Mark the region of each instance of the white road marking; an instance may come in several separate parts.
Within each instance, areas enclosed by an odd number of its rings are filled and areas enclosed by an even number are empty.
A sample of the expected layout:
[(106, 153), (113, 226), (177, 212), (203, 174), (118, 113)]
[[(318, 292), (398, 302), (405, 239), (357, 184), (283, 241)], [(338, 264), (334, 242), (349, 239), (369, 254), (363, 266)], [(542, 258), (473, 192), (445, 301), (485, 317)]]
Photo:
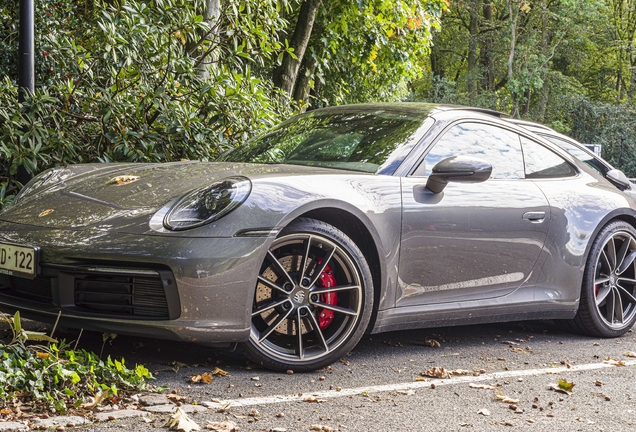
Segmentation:
[(336, 398), (370, 393), (402, 391), (424, 388), (430, 388), (432, 383), (436, 386), (442, 386), (519, 377), (534, 376), (545, 374), (560, 374), (608, 368), (636, 366), (636, 360), (622, 361), (623, 366), (617, 366), (607, 363), (597, 363), (574, 365), (569, 368), (565, 367), (506, 371), (476, 376), (459, 376), (448, 379), (431, 379), (427, 381), (420, 381), (361, 387), (327, 391), (306, 393), (301, 395), (280, 395), (224, 400), (205, 401), (200, 403), (209, 408), (223, 408), (262, 405), (290, 402), (301, 402), (309, 398), (326, 400)]

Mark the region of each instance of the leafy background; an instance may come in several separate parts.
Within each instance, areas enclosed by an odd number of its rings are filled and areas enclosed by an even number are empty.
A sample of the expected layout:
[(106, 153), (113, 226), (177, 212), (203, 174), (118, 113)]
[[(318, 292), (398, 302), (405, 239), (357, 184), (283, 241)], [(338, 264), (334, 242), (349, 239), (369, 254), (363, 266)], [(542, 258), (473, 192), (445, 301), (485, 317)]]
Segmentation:
[(384, 0), (40, 0), (36, 1), (36, 91), (18, 104), (17, 74), (18, 4), (13, 0), (0, 0), (0, 206), (10, 202), (21, 185), (15, 178), (20, 166), (32, 175), (52, 166), (85, 162), (131, 161), (148, 162), (188, 159), (211, 160), (294, 113), (324, 106), (358, 102), (410, 100), (464, 104), (492, 108), (520, 117), (545, 123), (584, 142), (603, 145), (603, 156), (631, 176), (636, 176), (634, 121), (636, 0), (406, 0), (399, 2)]

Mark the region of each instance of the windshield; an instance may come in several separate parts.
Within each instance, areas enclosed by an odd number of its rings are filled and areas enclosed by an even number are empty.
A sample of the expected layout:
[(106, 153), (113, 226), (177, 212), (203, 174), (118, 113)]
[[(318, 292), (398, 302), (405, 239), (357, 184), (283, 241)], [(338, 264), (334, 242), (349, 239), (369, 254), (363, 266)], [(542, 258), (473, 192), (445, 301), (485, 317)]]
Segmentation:
[(221, 160), (235, 162), (266, 163), (281, 163), (323, 167), (384, 174), (392, 174), (423, 133), (422, 129), (428, 129), (434, 120), (422, 115), (378, 109), (373, 111), (341, 112), (330, 110), (323, 112), (319, 111), (300, 116), (282, 124), (269, 133), (248, 143), (222, 156)]

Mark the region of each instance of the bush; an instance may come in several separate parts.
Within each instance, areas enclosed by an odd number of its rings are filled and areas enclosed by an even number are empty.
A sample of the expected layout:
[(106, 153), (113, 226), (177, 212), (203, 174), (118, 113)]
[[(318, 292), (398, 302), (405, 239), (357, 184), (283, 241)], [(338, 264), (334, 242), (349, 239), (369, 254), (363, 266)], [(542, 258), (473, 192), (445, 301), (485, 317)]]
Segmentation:
[(0, 55), (0, 71), (6, 76), (0, 84), (0, 205), (8, 203), (20, 185), (14, 179), (20, 165), (32, 174), (52, 166), (83, 162), (106, 161), (154, 162), (187, 159), (208, 160), (245, 140), (259, 130), (269, 127), (291, 112), (288, 100), (273, 89), (269, 80), (263, 80), (252, 71), (261, 69), (267, 59), (275, 58), (285, 49), (277, 40), (276, 29), (284, 24), (274, 0), (235, 1), (224, 4), (222, 19), (213, 26), (202, 18), (203, 0), (172, 0), (150, 1), (135, 0), (74, 2), (69, 0), (43, 0), (37, 4), (38, 15), (36, 20), (38, 64), (36, 90), (23, 104), (17, 104), (17, 83), (8, 77), (15, 77), (15, 51), (17, 47), (16, 6), (14, 2), (0, 2), (0, 32), (9, 36), (2, 41), (6, 48), (13, 47), (14, 51)]

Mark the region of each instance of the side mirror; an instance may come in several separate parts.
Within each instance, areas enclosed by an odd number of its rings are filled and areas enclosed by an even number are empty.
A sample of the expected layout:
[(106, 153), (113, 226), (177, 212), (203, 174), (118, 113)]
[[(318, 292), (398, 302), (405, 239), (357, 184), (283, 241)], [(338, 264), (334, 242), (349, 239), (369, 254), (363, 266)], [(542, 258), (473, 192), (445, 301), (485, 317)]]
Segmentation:
[(490, 177), (492, 170), (492, 166), (487, 162), (475, 158), (464, 156), (453, 156), (439, 162), (432, 168), (432, 172), (427, 181), (426, 187), (434, 193), (440, 193), (446, 186), (450, 182), (476, 183), (485, 181)]
[(627, 189), (631, 189), (631, 182), (621, 170), (615, 169), (607, 171), (606, 176), (609, 181), (615, 184), (620, 188), (624, 190)]

